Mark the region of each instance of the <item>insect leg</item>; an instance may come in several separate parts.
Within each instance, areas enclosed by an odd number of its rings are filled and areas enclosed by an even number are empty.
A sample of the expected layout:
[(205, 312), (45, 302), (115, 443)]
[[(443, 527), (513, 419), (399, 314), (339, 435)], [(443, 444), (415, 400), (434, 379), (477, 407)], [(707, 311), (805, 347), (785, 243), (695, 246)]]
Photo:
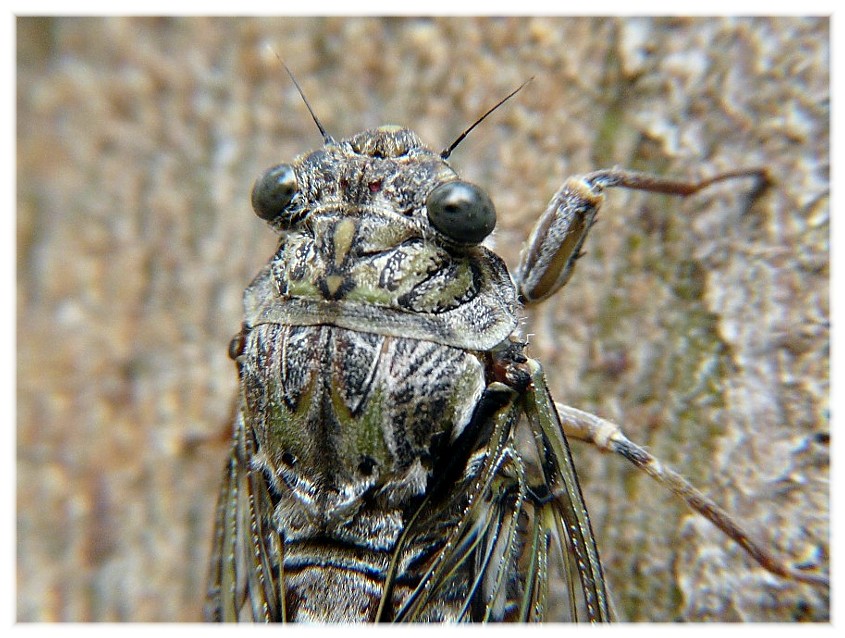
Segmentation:
[(529, 358), (526, 363), (531, 379), (523, 397), (524, 408), (528, 418), (541, 463), (546, 483), (552, 496), (557, 515), (556, 519), (563, 527), (576, 561), (576, 565), (584, 594), (588, 617), (591, 622), (601, 622), (611, 620), (606, 586), (595, 540), (590, 521), (577, 478), (569, 446), (539, 363)]
[(630, 441), (616, 424), (591, 414), (556, 402), (555, 407), (567, 436), (588, 442), (602, 450), (619, 454), (684, 500), (695, 511), (701, 514), (729, 537), (735, 541), (759, 564), (768, 571), (780, 577), (829, 588), (829, 579), (824, 575), (804, 572), (790, 567), (774, 556), (762, 545), (754, 541), (750, 536), (732, 516), (673, 470), (663, 464), (643, 448)]
[(717, 182), (742, 178), (754, 178), (758, 184), (754, 194), (768, 183), (767, 173), (761, 169), (750, 169), (725, 172), (710, 178), (696, 181), (679, 180), (619, 169), (605, 169), (567, 180), (553, 198), (535, 226), (521, 254), (515, 277), (522, 301), (527, 305), (539, 302), (556, 293), (570, 278), (584, 242), (604, 199), (603, 189), (614, 187), (653, 192), (684, 197), (692, 195)]

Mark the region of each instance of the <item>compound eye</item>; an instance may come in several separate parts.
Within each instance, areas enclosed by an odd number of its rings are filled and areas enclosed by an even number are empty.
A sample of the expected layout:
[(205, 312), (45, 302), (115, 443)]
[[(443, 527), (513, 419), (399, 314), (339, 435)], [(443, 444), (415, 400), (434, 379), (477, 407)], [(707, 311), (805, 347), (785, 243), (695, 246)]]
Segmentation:
[(460, 181), (454, 181), (442, 184), (433, 189), (427, 198), (426, 205), (429, 222), (436, 230), (453, 243), (461, 245), (471, 245), (481, 243), (495, 228), (496, 216), (494, 205), (487, 194), (475, 185)]
[(287, 164), (280, 164), (269, 169), (255, 182), (252, 192), (251, 198), (253, 209), (258, 216), (267, 221), (273, 221), (282, 215), (295, 196), (297, 189), (296, 177), (293, 168)]

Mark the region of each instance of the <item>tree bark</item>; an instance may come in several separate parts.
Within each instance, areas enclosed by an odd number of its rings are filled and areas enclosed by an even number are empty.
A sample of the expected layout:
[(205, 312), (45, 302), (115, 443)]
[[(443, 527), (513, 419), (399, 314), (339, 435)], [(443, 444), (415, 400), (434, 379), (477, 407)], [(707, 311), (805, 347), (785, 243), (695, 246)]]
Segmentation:
[[(17, 349), (17, 617), (19, 621), (199, 621), (217, 485), (224, 461), (237, 378), (226, 345), (240, 324), (242, 290), (273, 251), (275, 236), (249, 209), (251, 183), (264, 168), (321, 145), (321, 138), (273, 51), (294, 71), (320, 120), (336, 139), (384, 123), (406, 124), (437, 150), (446, 146), (471, 122), (529, 76), (536, 79), (460, 144), (449, 161), (465, 178), (486, 188), (498, 208), (497, 250), (513, 268), (532, 224), (565, 177), (615, 165), (686, 178), (740, 168), (766, 166), (773, 186), (755, 198), (749, 180), (724, 182), (687, 199), (611, 190), (573, 278), (560, 294), (526, 315), (531, 354), (543, 363), (556, 399), (620, 423), (630, 437), (673, 466), (742, 520), (755, 537), (788, 562), (827, 569), (829, 560), (829, 21), (825, 19), (598, 19), (584, 18), (420, 19), (160, 19), (17, 19), (18, 88)], [(828, 593), (770, 576), (714, 528), (625, 462), (576, 443), (574, 451), (618, 615), (627, 620), (828, 621)]]

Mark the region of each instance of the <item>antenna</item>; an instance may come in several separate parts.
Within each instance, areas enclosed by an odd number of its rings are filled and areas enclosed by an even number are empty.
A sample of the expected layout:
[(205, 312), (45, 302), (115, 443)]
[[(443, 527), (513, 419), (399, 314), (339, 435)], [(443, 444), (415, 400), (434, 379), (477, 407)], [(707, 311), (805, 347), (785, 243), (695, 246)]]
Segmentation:
[(306, 97), (303, 91), (292, 72), (275, 50), (273, 52), (286, 71), (295, 86), (307, 108), (312, 118), (324, 139), (325, 144), (332, 144), (336, 141), (328, 134), (320, 121), (317, 117)]
[(467, 135), (478, 125), (493, 112), (523, 88), (527, 84), (533, 80), (535, 76), (532, 76), (517, 88), (492, 107), (463, 132), (458, 137), (452, 144), (440, 153), (441, 158), (445, 160), (450, 156), (452, 152)]

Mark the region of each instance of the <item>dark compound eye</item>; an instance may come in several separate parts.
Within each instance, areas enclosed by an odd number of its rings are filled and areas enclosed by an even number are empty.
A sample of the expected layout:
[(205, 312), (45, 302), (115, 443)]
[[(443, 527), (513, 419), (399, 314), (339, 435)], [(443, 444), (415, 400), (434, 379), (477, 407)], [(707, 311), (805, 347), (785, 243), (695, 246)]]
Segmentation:
[(269, 169), (256, 181), (252, 191), (251, 199), (253, 208), (257, 215), (264, 220), (271, 221), (281, 216), (296, 194), (297, 188), (296, 178), (293, 168), (287, 164), (280, 164)]
[(449, 240), (459, 245), (471, 245), (481, 243), (495, 228), (496, 216), (494, 205), (486, 193), (475, 185), (460, 181), (454, 181), (442, 184), (433, 189), (427, 198), (426, 205), (429, 221), (436, 230)]

